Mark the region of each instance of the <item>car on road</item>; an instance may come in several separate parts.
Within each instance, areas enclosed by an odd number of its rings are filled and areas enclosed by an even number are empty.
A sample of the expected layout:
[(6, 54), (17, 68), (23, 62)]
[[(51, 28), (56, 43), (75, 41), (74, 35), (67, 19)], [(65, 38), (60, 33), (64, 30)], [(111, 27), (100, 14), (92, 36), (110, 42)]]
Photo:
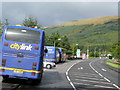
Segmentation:
[(56, 64), (53, 62), (49, 62), (44, 60), (43, 63), (43, 67), (49, 69), (54, 68), (52, 67), (56, 67)]

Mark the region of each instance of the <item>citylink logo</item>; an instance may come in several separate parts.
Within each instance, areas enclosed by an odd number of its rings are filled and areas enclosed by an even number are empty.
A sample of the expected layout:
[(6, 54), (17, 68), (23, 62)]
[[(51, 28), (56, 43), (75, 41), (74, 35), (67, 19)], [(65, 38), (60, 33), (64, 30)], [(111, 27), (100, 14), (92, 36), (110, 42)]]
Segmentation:
[(29, 46), (25, 46), (27, 45), (25, 44), (20, 45), (16, 43), (15, 44), (11, 44), (10, 47), (10, 48), (18, 50), (30, 50), (31, 52), (32, 46), (30, 43)]

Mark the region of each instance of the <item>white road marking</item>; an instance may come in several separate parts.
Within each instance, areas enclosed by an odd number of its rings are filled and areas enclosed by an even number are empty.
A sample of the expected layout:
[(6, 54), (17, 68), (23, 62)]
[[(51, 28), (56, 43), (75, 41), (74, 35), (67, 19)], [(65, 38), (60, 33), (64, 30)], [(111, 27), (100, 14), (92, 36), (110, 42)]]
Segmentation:
[(70, 82), (70, 83), (74, 90), (77, 90), (72, 82)]
[(109, 80), (105, 77), (103, 78), (109, 82), (112, 82)]
[(87, 75), (92, 76), (96, 76), (98, 74), (92, 74), (88, 73), (84, 73), (82, 74), (75, 74), (73, 75), (83, 76), (87, 76), (85, 75), (89, 76)]
[(102, 68), (103, 71), (108, 71), (106, 70)]
[(94, 75), (90, 76), (92, 75), (87, 76), (89, 75), (86, 75), (74, 74), (75, 76), (86, 77), (87, 78), (88, 77), (93, 78), (91, 77), (96, 78), (101, 76)]
[(68, 76), (68, 72), (66, 72), (67, 77)]
[(112, 85), (112, 83), (102, 82), (98, 81), (94, 81), (86, 80), (74, 79), (76, 80), (88, 82), (93, 82), (97, 83), (108, 84)]
[(91, 84), (79, 83), (73, 82), (76, 84), (88, 85), (89, 85)]
[(76, 64), (82, 61), (77, 61), (79, 62), (75, 63), (71, 66), (70, 66), (66, 72), (66, 76), (68, 80), (70, 83), (70, 84), (74, 90), (77, 90), (72, 82), (69, 77), (69, 74), (68, 73), (71, 68)]
[(83, 69), (83, 67), (80, 68)]
[(83, 74), (86, 75), (86, 74), (89, 75), (97, 75), (97, 74), (85, 73)]
[(81, 68), (78, 68), (78, 70), (83, 69), (83, 67), (79, 67)]
[[(91, 64), (93, 62), (90, 62), (89, 65), (95, 72), (99, 74), (93, 67)], [(102, 75), (103, 78), (109, 82), (111, 82), (111, 81)], [(112, 85), (114, 86), (120, 90), (120, 87), (119, 87), (115, 84)]]
[(70, 82), (71, 81), (69, 77), (67, 76), (68, 81)]
[(99, 73), (98, 74), (102, 77), (104, 76)]
[(93, 86), (98, 87), (109, 88), (113, 88), (115, 87), (104, 86), (98, 85), (94, 85), (82, 83), (76, 83), (75, 81), (75, 84), (79, 84), (92, 86), (93, 88)]
[(97, 73), (99, 72), (95, 70), (96, 74)]
[(74, 77), (81, 78), (89, 79), (96, 80), (101, 80), (101, 81), (105, 79), (100, 79), (94, 78), (84, 77), (76, 76)]
[(113, 84), (114, 86), (120, 90), (120, 88), (115, 84)]
[(113, 87), (105, 86), (97, 85), (92, 85), (96, 87), (108, 88), (115, 88)]

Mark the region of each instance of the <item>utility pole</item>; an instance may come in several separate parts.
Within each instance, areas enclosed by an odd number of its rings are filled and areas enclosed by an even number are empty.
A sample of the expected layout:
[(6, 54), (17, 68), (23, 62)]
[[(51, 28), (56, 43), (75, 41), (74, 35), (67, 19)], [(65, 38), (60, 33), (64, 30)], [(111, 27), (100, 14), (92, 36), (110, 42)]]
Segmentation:
[(55, 46), (55, 40), (54, 42), (54, 48)]
[(87, 60), (89, 57), (89, 49), (87, 49)]
[(96, 57), (96, 46), (94, 49), (94, 57)]
[(99, 49), (99, 57), (101, 60), (101, 49)]

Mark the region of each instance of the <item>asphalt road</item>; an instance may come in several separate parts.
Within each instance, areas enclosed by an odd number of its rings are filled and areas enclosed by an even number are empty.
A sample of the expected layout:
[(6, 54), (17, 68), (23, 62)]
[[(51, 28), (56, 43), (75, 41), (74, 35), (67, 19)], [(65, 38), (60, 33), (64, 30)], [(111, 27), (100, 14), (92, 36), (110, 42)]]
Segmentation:
[(37, 88), (42, 89), (51, 89), (49, 88), (54, 89), (69, 89), (73, 90), (73, 89), (66, 77), (66, 74), (65, 74), (69, 67), (73, 65), (75, 63), (79, 62), (79, 60), (74, 60), (72, 61), (67, 61), (64, 63), (60, 63), (56, 65), (57, 67), (50, 69), (44, 69), (43, 77), (41, 83), (41, 84), (33, 86), (27, 85), (22, 85), (18, 88), (28, 88), (39, 89)]
[[(24, 88), (25, 90), (28, 89), (34, 89), (32, 90), (39, 89), (56, 89), (54, 90), (58, 89), (67, 90), (65, 89), (78, 90), (91, 90), (95, 89), (95, 90), (100, 88), (100, 90), (102, 89), (106, 90), (115, 89), (120, 89), (119, 87), (118, 80), (118, 72), (114, 71), (110, 69), (104, 65), (104, 59), (91, 59), (87, 60), (79, 60), (67, 61), (64, 63), (57, 64), (57, 67), (56, 67), (52, 69), (44, 69), (43, 77), (41, 83), (42, 84), (37, 85), (33, 85), (21, 84), (16, 88)], [(9, 85), (11, 85), (7, 83), (3, 83), (3, 87), (5, 87), (6, 84)]]
[(111, 89), (120, 89), (119, 87), (118, 80), (118, 72), (112, 70), (107, 67), (106, 67), (104, 63), (105, 59), (97, 59), (91, 60), (93, 59), (89, 60), (91, 59), (83, 61), (79, 62), (81, 63), (76, 64), (68, 70), (67, 75), (68, 75), (68, 79), (71, 83), (71, 85), (75, 90), (78, 89), (98, 89), (96, 88), (100, 89), (99, 88), (103, 89), (107, 90), (106, 89), (110, 90)]

